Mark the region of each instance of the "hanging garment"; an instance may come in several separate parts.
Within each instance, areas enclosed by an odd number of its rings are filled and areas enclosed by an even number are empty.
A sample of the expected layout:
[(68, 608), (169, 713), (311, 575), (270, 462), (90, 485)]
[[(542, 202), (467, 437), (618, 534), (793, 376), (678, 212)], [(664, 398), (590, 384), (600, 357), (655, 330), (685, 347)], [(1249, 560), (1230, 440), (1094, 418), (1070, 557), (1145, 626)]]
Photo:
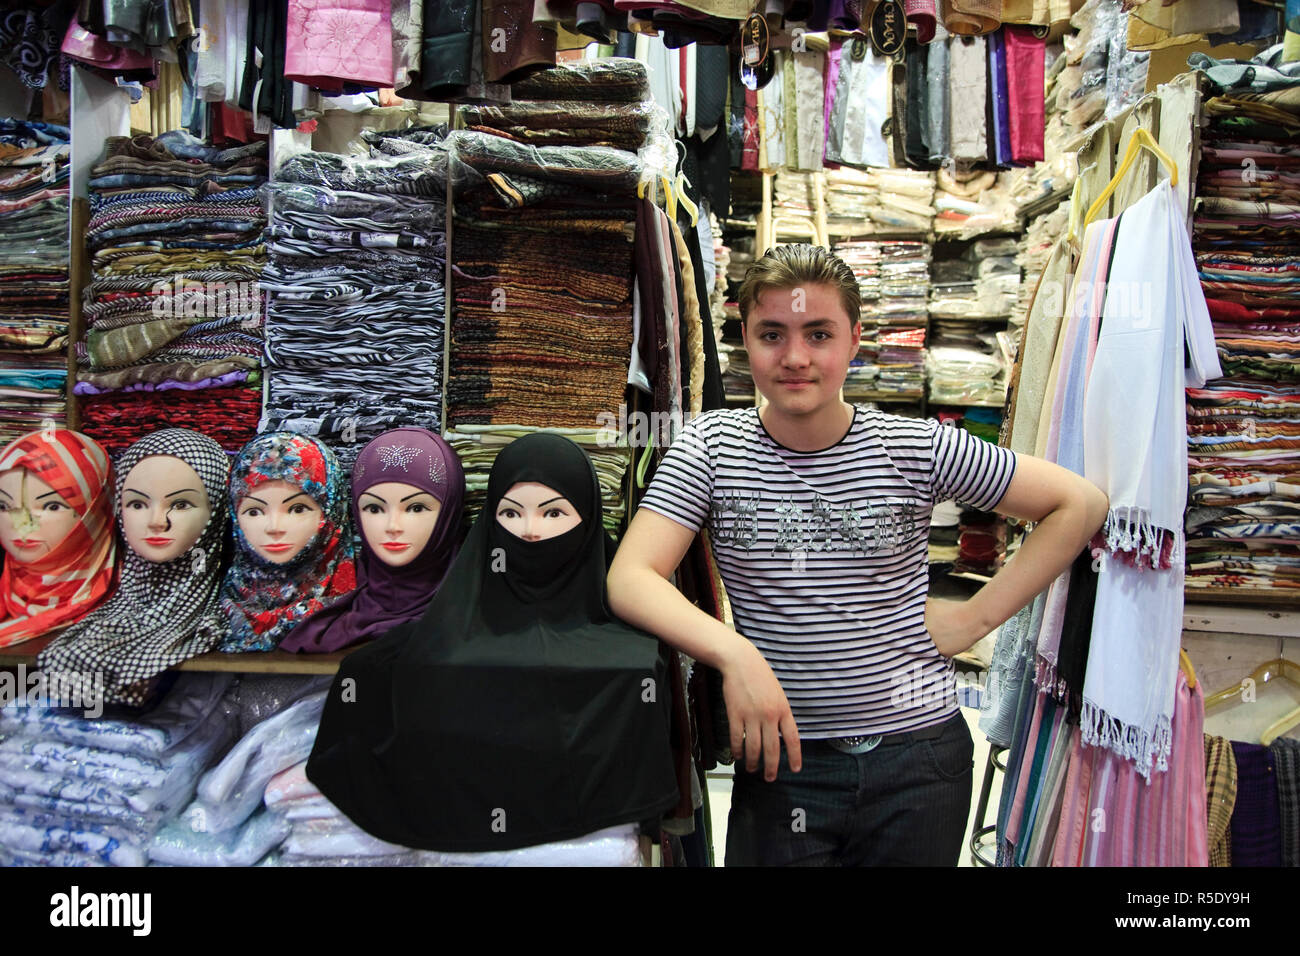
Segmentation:
[(927, 46), (925, 84), (926, 90), (925, 141), (928, 146), (930, 163), (941, 164), (950, 153), (950, 130), (949, 126), (950, 92), (948, 77), (950, 67), (948, 35), (941, 25), (936, 25), (933, 41)]
[[(579, 836), (615, 824), (655, 820), (679, 800), (668, 735), (670, 699), (666, 658), (655, 639), (616, 620), (605, 606), (604, 579), (611, 546), (602, 531), (601, 500), (595, 470), (579, 448), (560, 436), (540, 432), (514, 441), (496, 457), (489, 479), (487, 508), (475, 523), (438, 596), (421, 618), (346, 657), (329, 695), (307, 771), (308, 778), (356, 824), (378, 838), (410, 847), (438, 850), (511, 849)], [(565, 496), (583, 523), (556, 537), (530, 542), (517, 538), (495, 520), (496, 505), (515, 483), (536, 481)], [(351, 685), (359, 690), (353, 702), (343, 690)]]
[(824, 72), (826, 64), (825, 53), (817, 49), (793, 53), (790, 58), (798, 120), (798, 138), (797, 145), (798, 169), (820, 170), (825, 146)]
[[(457, 95), (469, 84), (473, 50), (472, 42), (475, 21), (479, 18), (479, 0), (423, 0), (423, 43), (420, 64), (419, 86), (424, 98), (438, 100)], [(411, 95), (421, 99), (414, 91), (398, 91), (400, 95)]]
[(851, 53), (842, 52), (838, 77), (826, 140), (825, 156), (828, 161), (860, 166), (889, 166), (889, 149), (882, 129), (889, 115), (890, 83), (892, 60), (877, 56), (869, 49), (861, 60), (855, 60)]
[[(1132, 760), (1144, 776), (1167, 767), (1183, 600), (1182, 523), (1187, 491), (1185, 386), (1198, 386), (1221, 373), (1183, 217), (1166, 179), (1124, 213), (1116, 240), (1096, 354), (1084, 401), (1084, 474), (1110, 495), (1110, 511), (1104, 531), (1111, 556), (1101, 571), (1083, 698), (1084, 742), (1110, 748)], [(1124, 556), (1167, 570), (1154, 572), (1124, 560)], [(1192, 359), (1192, 369), (1183, 370), (1184, 342)]]
[(1231, 745), (1237, 769), (1237, 794), (1230, 825), (1232, 867), (1278, 867), (1283, 865), (1282, 850), (1282, 830), (1275, 763), (1270, 749), (1254, 744), (1232, 741)]
[[(116, 546), (113, 530), (109, 484), (111, 469), (109, 458), (97, 442), (79, 433), (61, 428), (30, 433), (10, 443), (0, 454), (0, 473), (20, 468), (49, 485), (78, 516), (78, 523), (42, 558), (24, 564), (7, 555), (0, 576), (0, 647), (9, 647), (80, 620), (110, 596), (116, 584)], [(39, 527), (24, 503), (11, 504), (15, 525)]]
[(1172, 727), (1173, 737), (1169, 771), (1153, 775), (1149, 785), (1139, 789), (1136, 829), (1135, 861), (1138, 866), (1204, 867), (1209, 865), (1208, 823), (1203, 731), (1204, 701), (1202, 684), (1189, 689), (1186, 675), (1180, 669)]
[[(353, 539), (347, 507), (346, 477), (333, 453), (324, 445), (308, 437), (283, 432), (262, 435), (247, 444), (235, 460), (231, 475), (229, 505), (232, 516), (236, 553), (221, 590), (220, 605), (230, 630), (219, 649), (227, 653), (273, 650), (288, 633), (310, 615), (331, 605), (356, 587)], [(323, 511), (315, 537), (293, 559), (277, 565), (253, 551), (238, 523), (238, 505), (262, 483), (284, 479), (306, 491)]]
[(286, 39), (288, 22), (288, 0), (270, 0), (270, 2), (250, 4), (246, 33), (246, 52), (243, 77), (239, 89), (238, 108), (254, 114), (258, 132), (269, 132), (271, 123), (280, 128), (291, 129), (297, 127), (292, 108), (292, 84), (285, 76)]
[(1235, 756), (1229, 741), (1221, 737), (1213, 737), (1207, 734), (1204, 738), (1207, 800), (1207, 840), (1209, 847), (1209, 865), (1217, 867), (1231, 867), (1230, 823), (1236, 803), (1237, 783), (1237, 772)]
[(1003, 31), (997, 31), (988, 37), (986, 43), (989, 60), (989, 89), (988, 93), (989, 127), (995, 163), (999, 166), (1008, 166), (1011, 160), (1010, 129), (1010, 106), (1008, 96), (1008, 86), (1006, 48)]
[(556, 30), (553, 24), (533, 22), (532, 17), (533, 0), (483, 0), (483, 56), (485, 80), (490, 83), (512, 83), (538, 71), (554, 67), (556, 62)]
[(141, 706), (155, 690), (152, 679), (173, 665), (213, 649), (224, 634), (226, 624), (217, 611), (217, 595), (221, 579), (221, 556), (228, 524), (226, 498), (230, 464), (225, 452), (213, 439), (188, 429), (166, 429), (147, 436), (130, 446), (116, 464), (116, 511), (122, 515), (124, 485), (133, 468), (149, 456), (174, 456), (189, 465), (199, 477), (210, 508), (209, 518), (193, 548), (167, 562), (154, 562), (126, 546), (116, 593), (102, 606), (63, 633), (42, 651), (38, 661), (44, 671), (104, 674), (104, 702)]
[(393, 81), (391, 0), (288, 0), (288, 12), (284, 72), (285, 78), (325, 90), (342, 92), (345, 83), (354, 83), (367, 87), (388, 87)]
[(377, 636), (422, 615), (443, 582), (458, 549), (466, 479), (459, 459), (444, 439), (428, 430), (408, 427), (388, 431), (369, 442), (357, 458), (352, 474), (351, 493), (353, 526), (361, 529), (362, 494), (379, 483), (397, 482), (426, 491), (442, 504), (433, 531), (420, 554), (407, 564), (393, 568), (377, 556), (374, 543), (363, 539), (355, 590), (303, 622), (282, 641), (279, 648), (288, 651), (331, 652)]
[(1300, 741), (1292, 738), (1280, 737), (1269, 746), (1274, 765), (1280, 820), (1282, 865), (1289, 867), (1300, 866)]
[(1018, 164), (1029, 164), (1044, 159), (1045, 110), (1044, 105), (1044, 61), (1045, 39), (1036, 36), (1032, 28), (1008, 26), (1004, 31), (1006, 56), (1007, 96), (1009, 110), (1008, 129), (1011, 161)]
[(986, 45), (983, 37), (953, 37), (948, 41), (949, 77), (949, 153), (956, 161), (983, 162), (989, 159), (986, 116), (988, 78)]

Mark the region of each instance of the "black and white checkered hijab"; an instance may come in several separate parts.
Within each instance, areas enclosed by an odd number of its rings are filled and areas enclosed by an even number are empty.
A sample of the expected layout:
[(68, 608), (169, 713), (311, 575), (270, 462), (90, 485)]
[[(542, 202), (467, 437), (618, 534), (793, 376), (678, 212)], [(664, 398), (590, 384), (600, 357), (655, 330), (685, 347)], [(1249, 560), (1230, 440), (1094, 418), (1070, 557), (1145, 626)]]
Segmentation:
[(146, 457), (161, 455), (177, 457), (199, 474), (212, 513), (197, 542), (189, 551), (168, 562), (150, 562), (126, 546), (118, 589), (108, 602), (63, 633), (39, 655), (39, 664), (46, 672), (102, 676), (106, 703), (144, 704), (153, 688), (153, 678), (177, 663), (212, 649), (224, 635), (225, 623), (217, 612), (217, 595), (221, 580), (220, 558), (228, 524), (227, 489), (230, 466), (228, 457), (215, 440), (191, 430), (172, 427), (149, 434), (129, 447), (117, 463), (115, 506), (120, 523), (123, 486), (129, 472)]

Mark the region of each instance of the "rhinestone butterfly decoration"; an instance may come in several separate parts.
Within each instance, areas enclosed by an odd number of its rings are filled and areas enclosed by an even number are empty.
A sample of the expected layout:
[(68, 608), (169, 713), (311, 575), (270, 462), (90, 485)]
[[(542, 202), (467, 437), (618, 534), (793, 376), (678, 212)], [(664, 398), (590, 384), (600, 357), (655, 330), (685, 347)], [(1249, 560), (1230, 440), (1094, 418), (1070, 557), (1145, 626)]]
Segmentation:
[(404, 472), (409, 470), (410, 463), (421, 453), (420, 449), (402, 445), (382, 446), (378, 451), (382, 467), (388, 469), (400, 467)]
[(441, 461), (436, 459), (431, 459), (428, 471), (431, 482), (435, 484), (441, 484), (445, 483), (446, 475), (445, 467)]

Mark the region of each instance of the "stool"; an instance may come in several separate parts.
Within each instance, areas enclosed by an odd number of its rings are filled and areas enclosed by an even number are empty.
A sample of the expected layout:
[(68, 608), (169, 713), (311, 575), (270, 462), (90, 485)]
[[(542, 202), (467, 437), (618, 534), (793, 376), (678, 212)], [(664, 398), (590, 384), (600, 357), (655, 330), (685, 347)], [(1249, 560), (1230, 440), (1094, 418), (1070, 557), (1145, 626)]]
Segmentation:
[(1006, 769), (1005, 763), (999, 763), (997, 758), (1006, 752), (1008, 748), (994, 745), (990, 746), (969, 842), (972, 865), (991, 867), (996, 866), (996, 860), (983, 854), (996, 849), (992, 844), (981, 842), (983, 837), (996, 831), (996, 823), (985, 825), (984, 820), (988, 807), (995, 771), (1005, 773)]

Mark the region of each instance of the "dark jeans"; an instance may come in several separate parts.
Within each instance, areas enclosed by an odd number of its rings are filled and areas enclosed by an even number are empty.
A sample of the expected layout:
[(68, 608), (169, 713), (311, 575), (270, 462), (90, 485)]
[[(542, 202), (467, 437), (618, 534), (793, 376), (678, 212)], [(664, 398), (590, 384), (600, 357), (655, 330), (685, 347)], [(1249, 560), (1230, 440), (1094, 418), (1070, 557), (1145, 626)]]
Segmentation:
[(737, 764), (728, 821), (725, 865), (730, 866), (804, 865), (809, 866), (955, 866), (959, 859), (971, 802), (973, 771), (973, 740), (960, 712), (945, 722), (941, 736), (930, 740), (892, 742), (888, 737), (872, 750), (858, 755), (846, 754), (821, 741), (802, 741), (803, 770), (791, 773), (783, 747), (776, 782), (766, 783), (760, 770), (752, 774)]

